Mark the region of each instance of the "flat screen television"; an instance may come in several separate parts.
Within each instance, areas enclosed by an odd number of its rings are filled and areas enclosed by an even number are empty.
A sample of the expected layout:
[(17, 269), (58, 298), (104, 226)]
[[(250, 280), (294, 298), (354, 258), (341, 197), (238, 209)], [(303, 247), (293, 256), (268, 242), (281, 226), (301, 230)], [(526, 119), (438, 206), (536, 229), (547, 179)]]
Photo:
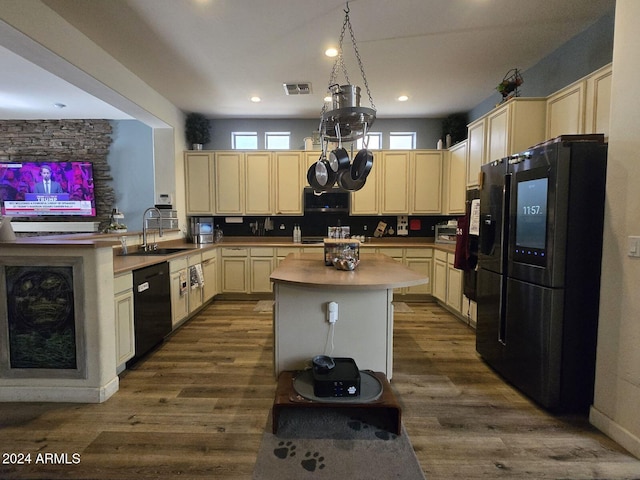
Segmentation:
[(92, 163), (79, 161), (54, 162), (26, 161), (28, 162), (0, 162), (0, 215), (10, 217), (53, 216), (79, 216), (94, 217), (96, 213)]

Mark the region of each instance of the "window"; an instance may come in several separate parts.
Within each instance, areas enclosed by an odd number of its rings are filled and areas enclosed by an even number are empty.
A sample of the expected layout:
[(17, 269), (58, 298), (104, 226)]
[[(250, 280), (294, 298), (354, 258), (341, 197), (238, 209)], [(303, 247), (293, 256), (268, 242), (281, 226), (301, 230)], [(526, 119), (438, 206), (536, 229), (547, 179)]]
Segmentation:
[(390, 149), (415, 149), (416, 139), (416, 132), (390, 132)]
[(290, 132), (265, 132), (265, 144), (267, 150), (286, 150), (290, 148)]
[[(367, 136), (368, 139), (367, 148), (371, 150), (376, 150), (381, 149), (382, 139), (382, 133), (368, 133)], [(364, 140), (365, 139), (361, 138), (356, 141), (356, 149), (360, 149), (364, 148)]]
[(257, 132), (232, 132), (232, 148), (241, 150), (248, 149), (258, 149)]

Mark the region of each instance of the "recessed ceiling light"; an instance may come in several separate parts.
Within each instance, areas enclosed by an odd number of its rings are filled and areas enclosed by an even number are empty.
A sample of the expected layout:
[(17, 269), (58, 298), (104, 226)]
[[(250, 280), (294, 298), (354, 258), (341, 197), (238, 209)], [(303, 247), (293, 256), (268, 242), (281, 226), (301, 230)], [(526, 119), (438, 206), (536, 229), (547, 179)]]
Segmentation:
[(62, 109), (67, 107), (67, 105), (62, 103), (55, 103), (54, 106), (55, 107), (59, 109)]
[(402, 95), (398, 97), (398, 101), (403, 102), (407, 101), (409, 97), (405, 95)]
[(335, 57), (338, 55), (338, 51), (336, 48), (332, 47), (325, 50), (325, 55), (329, 57)]
[(250, 98), (251, 102), (256, 103), (257, 103), (261, 102), (261, 98), (257, 96), (253, 96)]

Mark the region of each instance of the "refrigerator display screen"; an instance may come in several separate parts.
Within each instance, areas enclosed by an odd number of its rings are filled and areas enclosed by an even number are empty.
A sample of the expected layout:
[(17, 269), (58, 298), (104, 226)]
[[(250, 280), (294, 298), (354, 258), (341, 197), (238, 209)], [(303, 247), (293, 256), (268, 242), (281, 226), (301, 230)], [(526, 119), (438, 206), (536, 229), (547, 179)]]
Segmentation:
[(548, 178), (538, 178), (519, 182), (517, 186), (517, 206), (516, 223), (515, 242), (518, 253), (535, 256), (544, 256), (544, 251), (546, 243), (547, 209)]

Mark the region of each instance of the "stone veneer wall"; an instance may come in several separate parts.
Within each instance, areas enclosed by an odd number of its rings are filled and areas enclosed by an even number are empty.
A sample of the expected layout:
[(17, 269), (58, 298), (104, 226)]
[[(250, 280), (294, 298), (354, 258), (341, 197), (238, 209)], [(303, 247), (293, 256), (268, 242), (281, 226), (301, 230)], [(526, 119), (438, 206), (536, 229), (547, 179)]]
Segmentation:
[(65, 217), (53, 216), (43, 217), (17, 218), (13, 221), (78, 221), (87, 220), (100, 222), (100, 229), (104, 228), (108, 223), (115, 197), (115, 193), (110, 184), (112, 180), (107, 158), (112, 140), (112, 126), (108, 120), (10, 120), (0, 122), (0, 161), (46, 161), (52, 163), (58, 161), (87, 161), (93, 163), (93, 170), (96, 201), (96, 217), (91, 219), (84, 217)]

